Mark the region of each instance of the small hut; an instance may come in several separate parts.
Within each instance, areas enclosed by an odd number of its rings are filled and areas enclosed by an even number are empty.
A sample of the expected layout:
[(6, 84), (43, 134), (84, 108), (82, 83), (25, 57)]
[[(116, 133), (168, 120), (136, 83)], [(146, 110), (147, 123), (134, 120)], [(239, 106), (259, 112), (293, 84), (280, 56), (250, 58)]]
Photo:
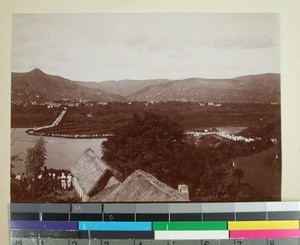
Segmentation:
[(183, 194), (160, 181), (152, 175), (141, 170), (136, 170), (122, 183), (117, 184), (105, 189), (92, 197), (87, 201), (92, 202), (180, 202), (189, 201), (189, 198), (184, 194)]
[(79, 157), (77, 161), (70, 169), (71, 173), (73, 176), (73, 185), (75, 189), (78, 193), (82, 201), (85, 202), (91, 197), (98, 193), (104, 189), (119, 183), (119, 182), (113, 175), (112, 171), (108, 165), (102, 161), (99, 157), (95, 155), (94, 151), (91, 149), (86, 149), (83, 154)]

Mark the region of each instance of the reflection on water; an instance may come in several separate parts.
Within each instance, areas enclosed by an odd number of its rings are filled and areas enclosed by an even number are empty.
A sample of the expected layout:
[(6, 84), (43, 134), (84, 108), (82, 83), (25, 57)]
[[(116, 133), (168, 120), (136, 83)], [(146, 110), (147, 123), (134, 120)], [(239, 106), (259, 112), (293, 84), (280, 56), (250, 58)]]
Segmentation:
[[(69, 139), (50, 137), (44, 137), (46, 143), (47, 157), (46, 164), (48, 168), (69, 168), (83, 152), (86, 148), (90, 148), (100, 157), (102, 156), (101, 149), (101, 143), (106, 139)], [(27, 129), (23, 128), (11, 129), (11, 156), (18, 155), (20, 156), (19, 160), (12, 162), (16, 169), (13, 169), (13, 172), (24, 172), (24, 163), (26, 156), (26, 149), (33, 146), (35, 142), (40, 136), (36, 136), (25, 134)]]
[(221, 132), (225, 132), (230, 134), (234, 134), (239, 132), (247, 128), (248, 127), (230, 127), (226, 126), (228, 127), (217, 127), (217, 130)]

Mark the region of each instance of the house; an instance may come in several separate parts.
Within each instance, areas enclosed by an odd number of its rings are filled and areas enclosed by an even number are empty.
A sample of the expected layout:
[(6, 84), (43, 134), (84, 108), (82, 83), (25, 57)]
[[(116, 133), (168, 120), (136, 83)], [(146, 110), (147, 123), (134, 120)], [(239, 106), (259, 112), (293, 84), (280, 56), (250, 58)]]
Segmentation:
[(70, 169), (71, 173), (73, 176), (73, 185), (75, 189), (81, 198), (82, 202), (86, 202), (90, 198), (104, 189), (119, 183), (119, 181), (114, 177), (113, 172), (107, 164), (102, 161), (99, 157), (95, 155), (94, 151), (91, 149), (86, 149), (83, 154), (79, 157), (77, 161)]
[(141, 170), (136, 170), (122, 183), (116, 184), (104, 189), (97, 194), (92, 197), (87, 201), (92, 202), (182, 202), (189, 201), (187, 190), (187, 186), (182, 188), (183, 194), (160, 181), (152, 175)]

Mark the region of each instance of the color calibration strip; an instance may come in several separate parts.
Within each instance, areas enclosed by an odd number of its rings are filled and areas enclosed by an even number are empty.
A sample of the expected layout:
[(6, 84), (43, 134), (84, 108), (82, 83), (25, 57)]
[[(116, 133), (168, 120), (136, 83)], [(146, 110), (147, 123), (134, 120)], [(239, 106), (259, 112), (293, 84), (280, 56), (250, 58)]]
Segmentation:
[(96, 238), (100, 239), (109, 236), (115, 238), (114, 233), (120, 238), (170, 240), (177, 240), (187, 236), (190, 239), (227, 239), (232, 238), (237, 239), (246, 239), (251, 238), (256, 239), (279, 238), (300, 238), (300, 231), (299, 220), (295, 221), (262, 221), (230, 222), (93, 222), (89, 221), (85, 222), (35, 221), (11, 221), (10, 228), (13, 231), (19, 230), (31, 232), (35, 230), (65, 231), (78, 232), (78, 238)]
[(50, 238), (28, 239), (26, 238), (22, 239), (13, 238), (11, 241), (11, 245), (274, 245), (299, 245), (300, 241), (299, 239), (278, 239), (244, 240), (232, 240), (234, 239), (226, 240), (187, 240), (189, 239), (181, 240), (169, 240), (171, 241), (163, 240), (139, 240), (141, 239), (134, 240), (130, 239), (126, 240), (106, 239), (99, 240), (97, 239), (48, 239)]
[(299, 215), (300, 209), (300, 202), (272, 202), (268, 203), (200, 203), (123, 204), (11, 204), (11, 244), (27, 245), (34, 244), (44, 245), (57, 244), (69, 245), (98, 244), (112, 245), (117, 244), (136, 244), (140, 245), (149, 244), (196, 244), (207, 245), (228, 244), (241, 245), (260, 244), (271, 245), (292, 244), (299, 245), (300, 231)]

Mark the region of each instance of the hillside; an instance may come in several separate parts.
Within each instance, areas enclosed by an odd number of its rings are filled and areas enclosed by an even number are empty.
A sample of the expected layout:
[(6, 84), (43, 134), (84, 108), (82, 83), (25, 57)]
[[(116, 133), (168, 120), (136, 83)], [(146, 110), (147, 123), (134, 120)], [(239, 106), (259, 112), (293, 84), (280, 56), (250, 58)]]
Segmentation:
[(31, 71), (26, 73), (12, 73), (12, 101), (23, 101), (38, 102), (42, 102), (65, 99), (74, 100), (82, 99), (82, 101), (86, 100), (101, 101), (121, 101), (126, 99), (121, 96), (107, 93), (102, 90), (98, 89), (93, 89), (85, 87), (79, 85), (75, 82), (64, 78), (59, 76), (49, 75), (38, 69), (35, 69)]
[(156, 85), (170, 81), (170, 80), (164, 79), (160, 79), (138, 80), (131, 80), (128, 79), (124, 80), (120, 80), (118, 81), (114, 80), (99, 82), (77, 82), (77, 84), (90, 88), (96, 89), (100, 89), (108, 93), (117, 94), (124, 96), (127, 96), (136, 92), (148, 86), (155, 85)]
[(280, 103), (280, 74), (271, 74), (251, 75), (229, 79), (214, 79), (190, 78), (179, 80), (156, 79), (144, 80), (129, 80), (94, 82), (84, 82), (72, 81), (59, 76), (49, 75), (38, 69), (25, 73), (12, 73), (12, 101), (32, 101), (41, 102), (65, 99), (76, 100), (80, 99), (83, 101), (91, 100), (96, 101), (150, 101), (183, 101), (206, 102), (229, 103)]
[(210, 102), (233, 103), (253, 103), (257, 102), (272, 103), (280, 103), (280, 74), (263, 74), (261, 75), (252, 75), (230, 79), (213, 79), (191, 78), (171, 81), (155, 85), (150, 85), (128, 96), (131, 100), (146, 101), (159, 101), (182, 100), (186, 100), (200, 102)]

